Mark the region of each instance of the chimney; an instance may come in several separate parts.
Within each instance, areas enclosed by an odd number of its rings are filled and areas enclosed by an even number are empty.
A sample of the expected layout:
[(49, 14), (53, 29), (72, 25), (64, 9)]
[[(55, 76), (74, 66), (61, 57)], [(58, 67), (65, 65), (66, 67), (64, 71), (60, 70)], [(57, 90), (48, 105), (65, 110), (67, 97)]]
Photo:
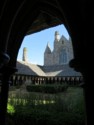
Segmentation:
[(27, 48), (25, 46), (23, 49), (23, 61), (27, 62)]

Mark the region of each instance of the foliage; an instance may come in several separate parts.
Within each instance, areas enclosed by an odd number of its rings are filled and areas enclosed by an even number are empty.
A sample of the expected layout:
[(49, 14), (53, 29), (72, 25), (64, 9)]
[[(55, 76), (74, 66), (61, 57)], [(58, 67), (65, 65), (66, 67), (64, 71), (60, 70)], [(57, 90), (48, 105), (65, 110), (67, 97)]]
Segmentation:
[(66, 84), (61, 84), (63, 85), (59, 84), (43, 84), (39, 85), (28, 85), (26, 88), (28, 92), (38, 92), (49, 93), (53, 94), (51, 93), (57, 93), (65, 91), (68, 87), (68, 85)]
[[(38, 124), (45, 125), (43, 124), (48, 125), (85, 125), (85, 111), (84, 107), (83, 90), (80, 88), (71, 88), (73, 87), (69, 88), (68, 87), (67, 91), (66, 91), (62, 93), (51, 94), (45, 93), (39, 93), (29, 92), (29, 94), (24, 93), (22, 96), (21, 92), (14, 94), (14, 92), (12, 97), (12, 93), (11, 93), (9, 101), (9, 104), (13, 105), (15, 107), (15, 111), (14, 114), (11, 115), (14, 117), (7, 116), (11, 119), (8, 119), (8, 121), (13, 121), (11, 122), (12, 124), (10, 125), (40, 125)], [(45, 104), (44, 102), (45, 99)]]
[(12, 106), (12, 105), (8, 103), (7, 107), (7, 111), (9, 114), (13, 114), (15, 111), (14, 106)]

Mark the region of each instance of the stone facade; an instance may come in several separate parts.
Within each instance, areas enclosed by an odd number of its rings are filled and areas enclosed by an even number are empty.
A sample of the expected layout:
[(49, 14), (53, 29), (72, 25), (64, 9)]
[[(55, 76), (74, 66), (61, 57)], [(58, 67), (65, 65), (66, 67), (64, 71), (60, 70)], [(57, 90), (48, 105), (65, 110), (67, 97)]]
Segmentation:
[(54, 48), (52, 52), (48, 43), (47, 45), (44, 53), (44, 66), (60, 65), (63, 65), (68, 64), (71, 59), (73, 59), (73, 51), (71, 38), (70, 37), (68, 41), (62, 34), (61, 39), (58, 31), (55, 32), (55, 33)]

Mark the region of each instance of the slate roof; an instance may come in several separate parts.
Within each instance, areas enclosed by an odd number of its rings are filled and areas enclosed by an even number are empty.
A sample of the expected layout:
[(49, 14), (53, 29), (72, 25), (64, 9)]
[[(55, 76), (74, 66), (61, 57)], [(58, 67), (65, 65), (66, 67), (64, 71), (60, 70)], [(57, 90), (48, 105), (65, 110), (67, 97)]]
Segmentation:
[(49, 76), (82, 76), (80, 72), (77, 72), (73, 69), (68, 66), (70, 65), (57, 65), (59, 66), (53, 65), (55, 66), (44, 66), (43, 69), (46, 75)]
[(73, 69), (68, 66), (70, 65), (61, 65), (55, 66), (57, 65), (51, 66), (42, 66), (29, 63), (23, 61), (19, 61), (17, 62), (17, 66), (18, 72), (16, 74), (30, 75), (39, 76), (82, 76), (80, 72), (77, 72)]
[(17, 66), (18, 72), (15, 74), (19, 74), (30, 75), (43, 76), (47, 76), (46, 75), (38, 65), (33, 64), (22, 61), (17, 61)]

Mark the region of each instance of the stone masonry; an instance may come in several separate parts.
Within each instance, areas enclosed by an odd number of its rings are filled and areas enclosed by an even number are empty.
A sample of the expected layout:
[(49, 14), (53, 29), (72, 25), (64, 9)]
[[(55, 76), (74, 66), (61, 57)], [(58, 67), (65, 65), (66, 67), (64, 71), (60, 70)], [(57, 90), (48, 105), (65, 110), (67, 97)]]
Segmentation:
[(57, 30), (55, 33), (54, 46), (54, 48), (52, 52), (48, 43), (47, 45), (44, 53), (44, 66), (60, 65), (63, 65), (68, 64), (71, 59), (73, 59), (73, 51), (71, 38), (70, 37), (68, 41), (62, 34), (61, 39), (59, 33)]

